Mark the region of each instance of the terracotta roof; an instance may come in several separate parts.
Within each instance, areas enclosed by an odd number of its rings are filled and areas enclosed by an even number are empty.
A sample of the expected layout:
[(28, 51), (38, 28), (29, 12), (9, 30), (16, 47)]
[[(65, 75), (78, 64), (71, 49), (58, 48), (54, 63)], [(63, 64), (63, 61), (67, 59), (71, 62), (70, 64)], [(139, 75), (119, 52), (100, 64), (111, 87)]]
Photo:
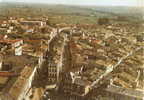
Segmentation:
[(0, 40), (0, 43), (4, 43), (11, 44), (22, 41), (23, 40), (17, 39), (15, 40)]

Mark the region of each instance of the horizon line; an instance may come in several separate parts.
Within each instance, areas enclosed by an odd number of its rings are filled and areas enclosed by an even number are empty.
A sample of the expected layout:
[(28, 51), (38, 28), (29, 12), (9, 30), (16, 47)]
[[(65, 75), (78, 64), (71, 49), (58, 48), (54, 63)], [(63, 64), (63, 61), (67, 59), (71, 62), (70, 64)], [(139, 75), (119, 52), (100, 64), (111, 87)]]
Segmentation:
[(48, 5), (46, 4), (53, 5), (61, 5), (74, 6), (96, 6), (105, 7), (103, 6), (107, 7), (105, 6), (118, 7), (141, 7), (138, 5), (106, 5), (92, 4), (73, 4), (59, 3), (51, 3), (37, 2), (31, 2), (17, 1), (0, 1), (0, 3), (19, 3), (32, 4), (41, 4)]

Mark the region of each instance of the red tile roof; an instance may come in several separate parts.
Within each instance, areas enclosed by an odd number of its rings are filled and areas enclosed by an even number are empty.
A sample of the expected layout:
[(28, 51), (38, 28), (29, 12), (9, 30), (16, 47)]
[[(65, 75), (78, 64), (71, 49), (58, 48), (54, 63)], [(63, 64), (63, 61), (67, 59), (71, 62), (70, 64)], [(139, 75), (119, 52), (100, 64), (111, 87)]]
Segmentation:
[(0, 43), (6, 43), (10, 44), (15, 43), (23, 40), (18, 39), (16, 40), (0, 40)]

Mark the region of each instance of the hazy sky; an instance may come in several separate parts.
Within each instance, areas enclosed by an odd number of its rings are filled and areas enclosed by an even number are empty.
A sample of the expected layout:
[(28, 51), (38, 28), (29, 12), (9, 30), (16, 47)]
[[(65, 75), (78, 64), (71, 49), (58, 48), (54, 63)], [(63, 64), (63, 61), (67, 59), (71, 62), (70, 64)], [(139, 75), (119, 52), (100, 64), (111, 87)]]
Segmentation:
[(25, 2), (36, 2), (40, 3), (38, 2), (43, 3), (52, 3), (56, 4), (54, 3), (59, 4), (71, 4), (74, 5), (72, 4), (79, 5), (115, 5), (113, 6), (118, 5), (122, 6), (120, 5), (125, 6), (137, 6), (140, 1), (144, 1), (144, 0), (0, 0), (1, 1), (10, 1)]

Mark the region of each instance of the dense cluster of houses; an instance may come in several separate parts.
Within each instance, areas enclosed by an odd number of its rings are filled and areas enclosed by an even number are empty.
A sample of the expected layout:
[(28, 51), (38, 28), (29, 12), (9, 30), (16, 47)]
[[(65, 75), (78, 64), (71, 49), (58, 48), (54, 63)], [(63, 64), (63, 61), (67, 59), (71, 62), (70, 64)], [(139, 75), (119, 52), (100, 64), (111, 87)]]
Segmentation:
[[(128, 32), (127, 27), (122, 30), (122, 28), (117, 27), (113, 26), (108, 26), (107, 29), (104, 28), (100, 30), (95, 32), (94, 34), (90, 33), (87, 33), (87, 30), (77, 30), (75, 29), (72, 34), (70, 34), (68, 45), (65, 51), (65, 52), (69, 56), (65, 56), (64, 60), (65, 58), (63, 69), (65, 70), (63, 74), (61, 86), (60, 87), (62, 92), (64, 92), (67, 96), (68, 94), (69, 99), (72, 98), (75, 100), (82, 100), (86, 99), (86, 100), (90, 99), (95, 98), (98, 91), (103, 91), (102, 95), (106, 92), (106, 93), (110, 95), (103, 95), (104, 96), (111, 97), (112, 94), (114, 100), (118, 100), (118, 98), (120, 98), (124, 100), (128, 100), (132, 99), (137, 100), (143, 100), (143, 91), (144, 85), (143, 87), (144, 81), (143, 74), (144, 69), (143, 64), (143, 57), (140, 55), (143, 55), (143, 44), (134, 35), (135, 33)], [(101, 88), (107, 84), (107, 89), (105, 88), (102, 90), (97, 89), (101, 86)], [(124, 90), (123, 93), (119, 91), (117, 91), (119, 88)], [(111, 31), (115, 29), (116, 27), (118, 31)], [(137, 92), (139, 92), (140, 96), (137, 95)], [(126, 34), (124, 34), (120, 31), (122, 31)], [(100, 31), (104, 30), (102, 33)], [(131, 93), (132, 91), (133, 95)], [(110, 30), (111, 32), (109, 33)], [(128, 37), (125, 36), (127, 35)]]
[[(77, 25), (61, 28), (52, 28), (47, 25), (46, 24), (45, 20), (25, 19), (21, 18), (17, 19), (15, 18), (11, 18), (6, 21), (0, 21), (1, 24), (0, 29), (0, 95), (0, 99), (5, 100), (8, 98), (8, 100), (34, 100), (32, 99), (28, 99), (29, 93), (33, 87), (33, 84), (36, 74), (39, 74), (39, 70), (42, 66), (47, 74), (41, 73), (46, 76), (45, 85), (46, 89), (54, 89), (58, 90), (59, 94), (64, 95), (66, 100), (96, 100), (97, 96), (100, 95), (100, 98), (105, 97), (111, 100), (118, 100), (121, 98), (120, 100), (144, 100), (144, 69), (143, 62), (144, 58), (142, 57), (143, 53), (143, 38), (141, 38), (142, 34), (136, 34), (134, 26), (113, 25), (105, 26)], [(41, 36), (35, 37), (35, 35), (41, 33)]]
[(0, 23), (1, 24), (0, 27), (0, 33), (6, 33), (10, 34), (15, 33), (21, 34), (25, 33), (29, 33), (42, 32), (44, 27), (46, 27), (46, 18), (45, 20), (41, 19), (29, 19), (25, 20), (24, 18), (17, 18), (11, 17), (7, 20), (1, 20)]
[[(0, 36), (0, 99), (5, 100), (23, 100), (26, 98), (27, 98), (29, 91), (32, 87), (32, 84), (35, 77), (35, 74), (37, 74), (37, 71), (41, 66), (44, 61), (45, 52), (47, 51), (48, 47), (47, 42), (48, 44), (48, 40), (41, 39), (37, 40), (33, 40), (29, 38), (26, 39), (21, 37), (16, 37), (23, 32), (20, 29), (19, 31), (19, 27), (26, 27), (28, 28), (24, 29), (26, 34), (27, 33), (31, 34), (35, 31), (31, 32), (33, 31), (30, 32), (29, 27), (34, 27), (32, 28), (40, 27), (42, 27), (41, 28), (46, 26), (46, 23), (43, 21), (26, 21), (10, 18), (9, 20), (5, 21), (1, 21), (0, 32), (1, 33)], [(6, 31), (1, 31), (4, 30)]]

